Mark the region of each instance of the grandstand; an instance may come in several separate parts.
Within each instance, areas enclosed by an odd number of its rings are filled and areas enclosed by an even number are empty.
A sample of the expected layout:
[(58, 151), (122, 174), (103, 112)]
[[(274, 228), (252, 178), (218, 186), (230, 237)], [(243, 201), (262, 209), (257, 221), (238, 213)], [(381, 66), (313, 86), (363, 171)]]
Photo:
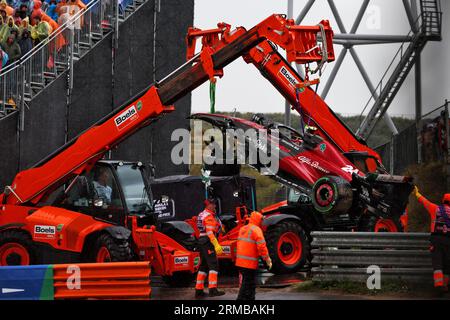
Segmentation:
[[(0, 74), (0, 117), (4, 116), (23, 107), (26, 107), (26, 103), (70, 67), (73, 62), (78, 60), (109, 33), (113, 31), (115, 23), (121, 24), (147, 0), (123, 0), (114, 5), (114, 1), (107, 1), (93, 0), (85, 4), (80, 0), (61, 0), (58, 4), (55, 13), (51, 14), (55, 10), (48, 1), (41, 5), (40, 0), (35, 0), (39, 8), (33, 5), (33, 9), (26, 19), (34, 22), (35, 16), (40, 16), (42, 21), (52, 21), (47, 26), (48, 30), (37, 25), (29, 26), (32, 36), (31, 41), (32, 49), (28, 51), (21, 51), (21, 55), (16, 59), (7, 61)], [(23, 2), (19, 1), (15, 12), (19, 11)], [(19, 33), (26, 28), (22, 27)]]
[[(3, 138), (2, 154), (8, 154), (8, 161), (0, 162), (0, 188), (9, 183), (17, 171), (30, 167), (68, 141), (145, 87), (161, 78), (184, 62), (185, 52), (184, 36), (188, 27), (193, 24), (194, 1), (168, 0), (163, 2), (151, 0), (127, 0), (116, 3), (111, 0), (93, 0), (86, 5), (86, 9), (78, 12), (49, 36), (16, 62), (2, 69), (0, 76), (0, 133)], [(159, 175), (187, 173), (188, 167), (167, 165), (162, 159), (170, 158), (170, 133), (174, 127), (188, 127), (186, 118), (190, 113), (190, 95), (177, 103), (178, 112), (171, 114), (154, 125), (144, 129), (110, 153), (110, 157), (155, 163)]]

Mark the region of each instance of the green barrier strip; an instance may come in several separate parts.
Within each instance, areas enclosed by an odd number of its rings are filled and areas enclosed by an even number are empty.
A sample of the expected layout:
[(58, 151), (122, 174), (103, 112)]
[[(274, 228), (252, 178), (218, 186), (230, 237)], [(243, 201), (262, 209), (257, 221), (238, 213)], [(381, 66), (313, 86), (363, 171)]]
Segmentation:
[(49, 265), (46, 271), (41, 290), (40, 295), (40, 300), (54, 300), (54, 285), (53, 274), (54, 276), (53, 269), (53, 265)]

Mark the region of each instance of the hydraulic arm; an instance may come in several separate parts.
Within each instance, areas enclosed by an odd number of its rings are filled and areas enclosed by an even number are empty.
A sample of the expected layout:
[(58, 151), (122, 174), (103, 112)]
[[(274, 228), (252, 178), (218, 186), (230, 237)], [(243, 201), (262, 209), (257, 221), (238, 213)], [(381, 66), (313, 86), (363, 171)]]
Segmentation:
[[(373, 149), (369, 148), (363, 140), (355, 135), (314, 91), (311, 85), (318, 84), (319, 79), (310, 80), (306, 71), (306, 79), (301, 78), (289, 62), (300, 61), (309, 67), (309, 62), (315, 61), (318, 65), (317, 71), (326, 62), (335, 60), (332, 45), (332, 33), (326, 20), (322, 22), (316, 27), (295, 27), (303, 30), (307, 29), (321, 34), (322, 44), (315, 47), (321, 55), (321, 59), (305, 59), (293, 58), (292, 51), (287, 50), (287, 60), (277, 51), (277, 45), (267, 39), (252, 48), (243, 57), (246, 62), (255, 65), (259, 70), (285, 98), (302, 117), (305, 124), (316, 127), (319, 134), (333, 144), (344, 153), (356, 151), (363, 152), (380, 160), (379, 156)], [(195, 44), (192, 40), (202, 35), (203, 46), (214, 46), (219, 40), (219, 34), (226, 38), (230, 32), (228, 25), (220, 24), (218, 29), (206, 30), (190, 29), (188, 35), (188, 59), (192, 56)]]
[[(305, 80), (301, 78), (291, 64), (282, 57), (279, 52), (275, 50), (269, 41), (263, 41), (258, 47), (251, 49), (245, 58), (247, 62), (254, 64), (260, 71), (289, 102), (296, 111), (300, 113), (305, 123), (317, 128), (320, 135), (332, 143), (343, 152), (361, 151), (366, 152), (380, 160), (379, 155), (372, 149), (360, 138), (355, 135), (339, 118), (320, 96), (316, 94), (312, 86), (308, 85), (302, 85)], [(299, 93), (299, 86), (303, 89)]]
[[(174, 111), (173, 103), (208, 80), (223, 76), (223, 68), (241, 56), (247, 55), (249, 51), (268, 41), (286, 49), (288, 61), (302, 64), (314, 62), (323, 63), (325, 58), (329, 61), (334, 59), (332, 40), (333, 33), (327, 21), (322, 21), (319, 25), (308, 27), (296, 26), (293, 20), (284, 18), (286, 16), (277, 14), (269, 17), (248, 31), (243, 26), (231, 31), (229, 25), (222, 23), (217, 30), (202, 31), (195, 29), (190, 29), (188, 37), (188, 61), (166, 77), (157, 83), (153, 84), (105, 117), (58, 150), (31, 168), (18, 173), (13, 182), (0, 197), (0, 203), (14, 205), (28, 204), (36, 205), (44, 195), (65, 183), (71, 178), (89, 169), (110, 150), (131, 135), (166, 113)], [(195, 55), (195, 40), (198, 36), (202, 36), (203, 48)], [(317, 46), (319, 33), (328, 45)]]

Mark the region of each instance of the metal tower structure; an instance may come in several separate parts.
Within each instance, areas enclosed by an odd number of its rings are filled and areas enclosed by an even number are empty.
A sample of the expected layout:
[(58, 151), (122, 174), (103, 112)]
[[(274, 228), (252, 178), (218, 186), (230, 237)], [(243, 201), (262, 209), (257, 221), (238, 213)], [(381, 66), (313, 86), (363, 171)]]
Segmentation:
[[(421, 117), (421, 78), (420, 53), (428, 40), (441, 40), (441, 13), (439, 0), (401, 0), (403, 4), (411, 29), (408, 35), (390, 35), (358, 34), (357, 30), (370, 3), (370, 0), (363, 0), (360, 8), (353, 22), (349, 33), (345, 27), (343, 21), (333, 0), (326, 0), (336, 21), (339, 32), (334, 35), (334, 43), (343, 47), (336, 61), (322, 92), (321, 97), (325, 99), (347, 54), (350, 53), (372, 96), (362, 111), (369, 110), (368, 114), (362, 122), (357, 132), (362, 138), (367, 139), (380, 119), (383, 118), (393, 134), (398, 134), (397, 130), (387, 111), (394, 98), (412, 67), (415, 65), (416, 119)], [(400, 48), (377, 86), (373, 84), (355, 48), (359, 45), (378, 45), (387, 43), (401, 43)], [(308, 0), (306, 4), (296, 18), (296, 23), (300, 24), (317, 0)], [(293, 0), (288, 0), (288, 16), (293, 18)], [(289, 123), (290, 111), (286, 106), (286, 122)]]

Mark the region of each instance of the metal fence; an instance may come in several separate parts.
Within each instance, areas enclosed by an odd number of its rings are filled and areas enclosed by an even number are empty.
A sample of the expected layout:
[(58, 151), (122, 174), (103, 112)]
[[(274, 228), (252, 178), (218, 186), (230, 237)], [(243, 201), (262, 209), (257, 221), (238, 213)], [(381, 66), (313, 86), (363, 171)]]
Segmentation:
[(411, 165), (420, 163), (441, 162), (447, 162), (449, 158), (449, 125), (450, 121), (449, 114), (449, 103), (446, 99), (445, 103), (432, 111), (422, 116), (418, 124), (415, 123), (392, 137), (390, 141), (374, 149), (379, 153), (386, 168), (393, 174), (402, 174)]
[(341, 281), (346, 280), (366, 283), (368, 278), (372, 273), (374, 267), (379, 267), (381, 283), (385, 280), (397, 280), (432, 285), (432, 264), (429, 249), (430, 244), (429, 240), (430, 234), (426, 233), (382, 233), (360, 232), (312, 232), (312, 257), (312, 274), (314, 280), (323, 281)]
[[(111, 0), (93, 0), (88, 4), (86, 9), (76, 13), (48, 37), (44, 39), (29, 52), (21, 57), (18, 61), (4, 68), (0, 74), (0, 117), (5, 115), (9, 112), (17, 109), (21, 111), (19, 128), (23, 131), (23, 114), (28, 102), (57, 77), (66, 71), (72, 72), (74, 62), (82, 57), (100, 40), (112, 29), (114, 24), (119, 18), (119, 6), (117, 1)], [(121, 4), (127, 6), (135, 0), (126, 0)], [(69, 89), (73, 78), (68, 76)]]

